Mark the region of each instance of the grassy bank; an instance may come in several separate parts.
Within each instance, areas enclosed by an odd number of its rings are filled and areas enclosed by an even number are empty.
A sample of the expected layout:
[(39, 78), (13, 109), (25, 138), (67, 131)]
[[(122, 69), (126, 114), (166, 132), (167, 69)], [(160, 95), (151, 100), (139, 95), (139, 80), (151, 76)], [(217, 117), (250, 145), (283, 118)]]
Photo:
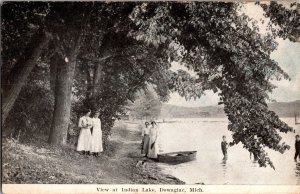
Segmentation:
[(11, 139), (4, 139), (2, 144), (3, 172), (3, 183), (33, 183), (70, 184), (68, 183), (79, 184), (83, 183), (90, 184), (185, 184), (171, 175), (162, 174), (156, 163), (149, 160), (146, 165), (136, 167), (137, 162), (142, 159), (139, 148), (141, 139), (137, 123), (117, 123), (112, 132), (112, 136), (109, 143), (111, 148), (97, 158), (90, 156), (83, 156), (76, 152), (73, 147), (61, 147), (51, 146), (43, 141), (33, 141), (30, 143), (21, 143)]

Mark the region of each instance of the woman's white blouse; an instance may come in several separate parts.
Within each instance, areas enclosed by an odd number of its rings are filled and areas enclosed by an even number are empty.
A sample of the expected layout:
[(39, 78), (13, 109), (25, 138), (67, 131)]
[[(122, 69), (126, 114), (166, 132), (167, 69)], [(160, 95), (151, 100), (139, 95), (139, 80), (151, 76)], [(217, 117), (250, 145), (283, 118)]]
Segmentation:
[(84, 116), (79, 119), (79, 124), (77, 125), (81, 128), (90, 128), (92, 125), (92, 121), (90, 117)]
[(98, 128), (101, 129), (101, 122), (99, 118), (92, 118), (92, 125), (94, 128)]

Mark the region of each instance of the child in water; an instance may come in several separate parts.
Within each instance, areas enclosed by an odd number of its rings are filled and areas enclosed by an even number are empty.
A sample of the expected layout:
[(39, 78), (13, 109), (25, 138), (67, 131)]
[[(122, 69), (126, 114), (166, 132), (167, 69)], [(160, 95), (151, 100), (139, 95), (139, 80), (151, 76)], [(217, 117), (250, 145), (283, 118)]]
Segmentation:
[(224, 158), (222, 159), (227, 159), (227, 152), (228, 144), (226, 140), (226, 136), (224, 134), (222, 137), (223, 141), (221, 143), (221, 147)]

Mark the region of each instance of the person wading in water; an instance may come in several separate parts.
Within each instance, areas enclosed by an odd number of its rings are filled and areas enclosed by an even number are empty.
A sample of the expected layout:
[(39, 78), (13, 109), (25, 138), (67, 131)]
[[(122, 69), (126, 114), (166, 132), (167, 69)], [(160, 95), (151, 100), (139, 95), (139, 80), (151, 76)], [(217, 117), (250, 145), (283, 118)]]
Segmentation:
[(223, 141), (221, 143), (221, 149), (224, 157), (222, 158), (225, 160), (226, 160), (228, 156), (227, 155), (227, 150), (229, 145), (228, 144), (226, 140), (226, 136), (224, 134), (222, 137)]

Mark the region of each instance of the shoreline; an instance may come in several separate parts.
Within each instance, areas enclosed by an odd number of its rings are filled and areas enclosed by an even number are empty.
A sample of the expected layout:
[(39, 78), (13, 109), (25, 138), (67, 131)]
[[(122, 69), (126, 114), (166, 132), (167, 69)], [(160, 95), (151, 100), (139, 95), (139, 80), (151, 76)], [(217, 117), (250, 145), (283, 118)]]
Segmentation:
[(2, 139), (2, 150), (3, 172), (2, 176), (3, 184), (60, 184), (161, 184), (182, 185), (186, 183), (173, 176), (163, 173), (157, 163), (147, 159), (145, 165), (137, 166), (138, 161), (145, 159), (140, 153), (141, 136), (139, 129), (139, 123), (135, 122), (127, 122), (122, 121), (116, 123), (112, 130), (112, 134), (109, 143), (110, 149), (98, 157), (88, 156), (82, 155), (75, 151), (74, 146), (65, 147), (57, 146), (53, 146), (46, 143), (45, 139), (34, 139), (27, 142), (19, 142), (13, 139), (5, 138)]
[[(112, 131), (112, 141), (123, 142), (122, 148), (118, 151), (117, 155), (122, 156), (122, 152), (126, 158), (134, 163), (134, 167), (132, 169), (133, 173), (134, 183), (141, 184), (178, 184), (182, 185), (186, 183), (171, 175), (163, 173), (162, 170), (155, 161), (146, 158), (142, 156), (140, 149), (141, 141), (142, 139), (140, 129), (140, 121), (117, 121)], [(137, 166), (138, 161), (145, 161), (145, 164), (142, 166)], [(125, 140), (128, 142), (124, 144)], [(141, 180), (135, 180), (139, 178)]]

